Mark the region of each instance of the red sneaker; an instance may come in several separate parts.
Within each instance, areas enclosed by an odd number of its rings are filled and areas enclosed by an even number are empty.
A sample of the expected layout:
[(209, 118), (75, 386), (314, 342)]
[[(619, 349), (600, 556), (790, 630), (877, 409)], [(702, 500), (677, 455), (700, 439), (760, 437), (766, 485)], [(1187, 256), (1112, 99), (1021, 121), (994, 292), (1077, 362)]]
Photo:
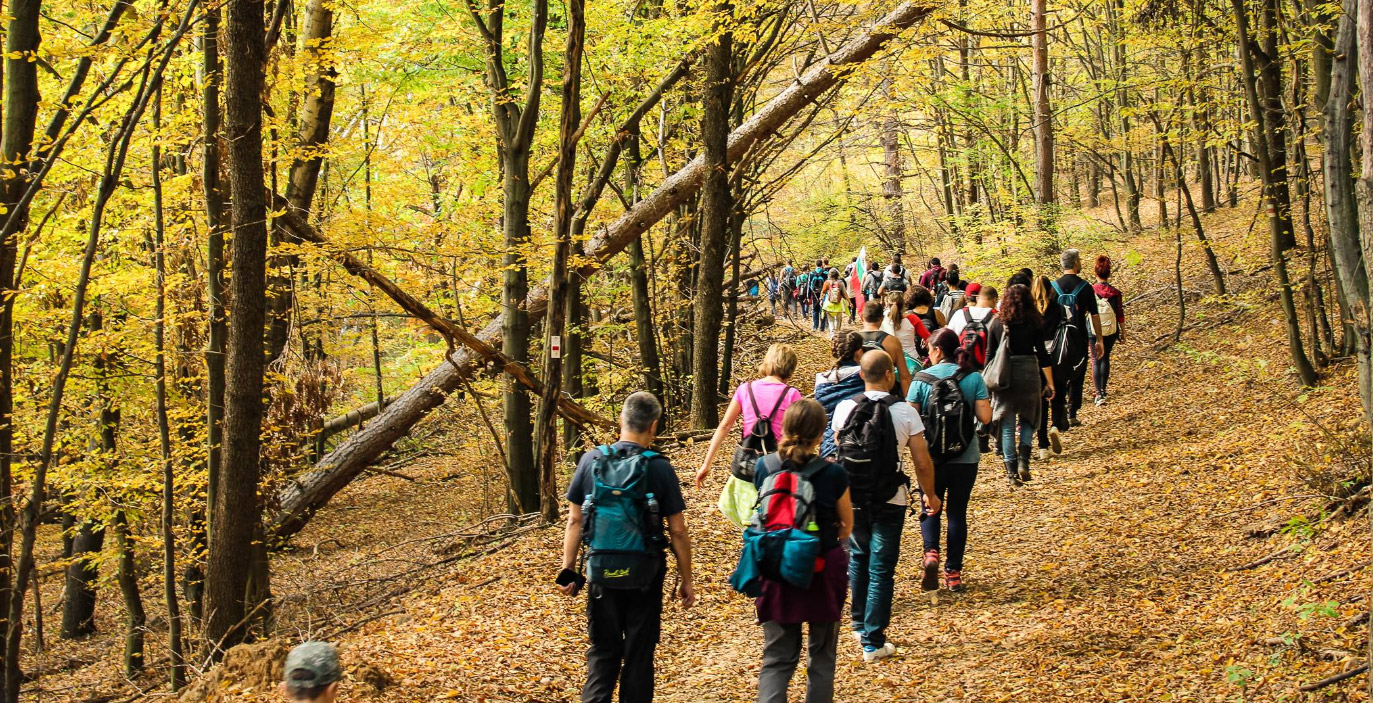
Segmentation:
[(923, 567), (923, 574), (921, 585), (923, 591), (936, 591), (939, 587), (938, 582), (939, 550), (930, 550), (925, 553), (925, 557)]
[(945, 571), (945, 579), (946, 587), (953, 592), (962, 592), (966, 590), (966, 586), (964, 586), (961, 580), (961, 571)]

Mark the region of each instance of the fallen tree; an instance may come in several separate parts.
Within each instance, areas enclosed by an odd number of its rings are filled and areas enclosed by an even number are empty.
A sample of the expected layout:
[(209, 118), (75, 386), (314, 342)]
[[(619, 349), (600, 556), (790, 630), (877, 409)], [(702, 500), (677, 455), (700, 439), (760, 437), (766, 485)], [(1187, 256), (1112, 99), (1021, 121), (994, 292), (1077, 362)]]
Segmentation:
[[(313, 514), (444, 400), (475, 372), (486, 356), (479, 349), (499, 344), (503, 319), (497, 317), (476, 334), (452, 335), (455, 340), (465, 345), (401, 396), (371, 423), (350, 437), (316, 464), (316, 468), (292, 481), (278, 494), (270, 532), (277, 539), (287, 539), (305, 526)], [(854, 68), (866, 61), (901, 32), (927, 17), (934, 8), (924, 3), (903, 2), (858, 36), (809, 68), (729, 135), (728, 160), (731, 165), (774, 134), (802, 109), (844, 82)], [(582, 249), (586, 262), (578, 272), (588, 277), (698, 190), (705, 177), (704, 159), (699, 157), (665, 180), (658, 188), (589, 240)], [(539, 286), (527, 296), (526, 307), (531, 324), (541, 320), (547, 308), (547, 287)], [(290, 227), (303, 231), (298, 220)]]

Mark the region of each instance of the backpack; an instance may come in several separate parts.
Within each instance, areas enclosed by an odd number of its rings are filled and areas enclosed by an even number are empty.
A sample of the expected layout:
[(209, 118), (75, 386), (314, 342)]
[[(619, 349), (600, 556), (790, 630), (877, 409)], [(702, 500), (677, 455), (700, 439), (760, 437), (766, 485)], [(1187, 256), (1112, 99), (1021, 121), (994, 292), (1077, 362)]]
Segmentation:
[(649, 463), (659, 453), (649, 450), (634, 453), (604, 445), (599, 447), (593, 465), (593, 486), (584, 503), (582, 541), (586, 548), (587, 579), (590, 584), (615, 589), (644, 589), (652, 584), (662, 568), (662, 552), (666, 544), (658, 502), (647, 485)]
[(813, 296), (818, 296), (824, 285), (826, 278), (818, 271), (811, 274), (809, 281), (809, 287)]
[(1071, 293), (1064, 293), (1056, 280), (1050, 284), (1058, 294), (1058, 302), (1062, 307), (1062, 313), (1059, 324), (1052, 337), (1050, 354), (1055, 365), (1059, 368), (1075, 371), (1083, 367), (1087, 359), (1087, 335), (1077, 323), (1079, 304), (1076, 297), (1089, 285), (1084, 281)]
[(954, 288), (950, 288), (944, 296), (940, 306), (941, 311), (944, 312), (946, 320), (952, 319), (953, 313), (964, 307), (966, 303), (966, 295), (964, 291)]
[(971, 308), (965, 307), (962, 311), (964, 318), (965, 324), (959, 336), (960, 344), (965, 351), (969, 352), (979, 368), (986, 366), (989, 332), (986, 319), (979, 320), (972, 315)]
[(884, 286), (887, 291), (904, 293), (907, 289), (906, 270), (902, 267), (898, 266), (896, 272), (893, 272), (890, 267), (884, 270)]
[(853, 506), (857, 509), (871, 509), (886, 503), (893, 498), (901, 487), (909, 484), (909, 478), (901, 471), (899, 449), (890, 410), (891, 406), (902, 400), (891, 394), (874, 401), (864, 393), (855, 396), (856, 406), (837, 435), (838, 458), (848, 473)]
[(943, 282), (945, 275), (945, 270), (941, 267), (935, 267), (925, 271), (920, 280), (921, 285), (932, 290), (936, 288), (938, 284)]
[(860, 332), (859, 334), (863, 337), (864, 341), (861, 348), (866, 351), (871, 350), (880, 350), (885, 351), (883, 347), (883, 343), (889, 334), (884, 331), (878, 331), (874, 332)]
[(827, 295), (827, 299), (830, 304), (836, 304), (841, 302), (844, 298), (842, 287), (838, 284), (831, 285)]
[(776, 452), (777, 442), (771, 421), (778, 411), (790, 388), (784, 389), (778, 398), (771, 412), (766, 417), (761, 414), (757, 405), (752, 382), (745, 386), (756, 420), (750, 431), (743, 436), (731, 462), (731, 473), (735, 477), (748, 482), (753, 482), (757, 461), (765, 455)]
[(815, 573), (823, 571), (824, 561), (820, 553), (819, 528), (815, 521), (815, 490), (811, 480), (830, 463), (816, 456), (804, 466), (798, 467), (790, 461), (784, 462), (776, 453), (763, 458), (769, 473), (760, 488), (752, 524), (744, 531), (742, 549), (738, 565), (730, 578), (731, 586), (741, 593), (756, 597), (762, 593), (763, 581), (784, 583), (802, 589), (810, 588)]
[(945, 462), (958, 458), (976, 439), (976, 428), (973, 407), (963, 393), (959, 384), (969, 373), (961, 370), (950, 377), (942, 379), (926, 372), (916, 374), (915, 379), (923, 382), (931, 387), (923, 405), (919, 410), (923, 423), (931, 457), (936, 462)]
[(1096, 298), (1098, 316), (1101, 328), (1100, 332), (1103, 337), (1108, 337), (1118, 332), (1118, 322), (1116, 317), (1115, 310), (1108, 299), (1098, 296)]

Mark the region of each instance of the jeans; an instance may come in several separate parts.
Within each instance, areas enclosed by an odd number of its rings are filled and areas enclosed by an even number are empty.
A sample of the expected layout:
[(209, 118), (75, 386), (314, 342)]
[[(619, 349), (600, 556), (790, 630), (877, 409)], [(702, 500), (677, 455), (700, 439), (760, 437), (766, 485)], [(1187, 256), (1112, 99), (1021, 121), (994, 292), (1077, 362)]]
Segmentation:
[[(1022, 418), (1016, 413), (1007, 413), (1001, 421), (1001, 439), (1005, 462), (1014, 462), (1018, 456), (1016, 442), (1017, 421)], [(1019, 429), (1019, 446), (1024, 448), (1027, 452), (1032, 449), (1034, 443), (1036, 428), (1022, 423)]]
[(1080, 369), (1074, 370), (1070, 369), (1054, 368), (1054, 374), (1056, 389), (1055, 395), (1051, 403), (1053, 425), (1061, 431), (1069, 430), (1069, 418), (1076, 417), (1082, 403), (1083, 385), (1088, 366), (1084, 364)]
[[(935, 492), (942, 500), (948, 517), (947, 538), (947, 552), (945, 560), (945, 572), (961, 571), (967, 539), (967, 511), (971, 494), (977, 477), (978, 465), (974, 463), (950, 463), (935, 466)], [(939, 550), (941, 521), (940, 513), (921, 516), (920, 524), (924, 551)]]
[(885, 630), (889, 623), (894, 587), (894, 573), (900, 554), (900, 541), (907, 506), (885, 504), (872, 510), (855, 508), (853, 533), (850, 539), (851, 552), (849, 573), (852, 593), (852, 629), (861, 633), (863, 645), (879, 648), (886, 643)]
[(821, 302), (817, 299), (810, 301), (811, 306), (813, 330), (824, 331), (825, 318)]
[(663, 574), (654, 583), (644, 590), (590, 587), (588, 603), (588, 628), (591, 644), (587, 654), (588, 677), (581, 698), (582, 703), (611, 703), (618, 679), (621, 703), (652, 703), (654, 692), (654, 652), (660, 638), (663, 597)]
[(1103, 338), (1104, 353), (1098, 357), (1094, 346), (1092, 351), (1093, 365), (1093, 377), (1096, 395), (1105, 397), (1110, 374), (1110, 357), (1119, 335), (1110, 335)]
[[(790, 682), (799, 663), (802, 640), (802, 624), (782, 624), (774, 622), (763, 622), (765, 641), (762, 666), (759, 674), (758, 703), (787, 703), (787, 693)], [(834, 684), (839, 628), (839, 623), (812, 623), (807, 624), (809, 631), (806, 703), (832, 703), (834, 695)]]

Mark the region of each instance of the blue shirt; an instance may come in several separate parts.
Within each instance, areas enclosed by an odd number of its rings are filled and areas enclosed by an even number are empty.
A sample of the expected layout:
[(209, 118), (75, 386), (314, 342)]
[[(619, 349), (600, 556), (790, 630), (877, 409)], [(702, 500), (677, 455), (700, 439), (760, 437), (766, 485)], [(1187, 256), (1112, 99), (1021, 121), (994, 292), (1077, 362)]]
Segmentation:
[[(974, 406), (978, 400), (989, 400), (989, 391), (981, 374), (973, 371), (959, 382), (959, 387), (967, 401)], [(931, 389), (930, 385), (917, 378), (911, 383), (908, 402), (922, 411)], [(943, 362), (925, 369), (924, 372), (940, 379), (949, 378), (958, 372), (959, 368), (955, 363)], [(966, 451), (955, 459), (946, 463), (977, 464), (980, 460), (980, 448), (977, 441), (973, 441)]]

